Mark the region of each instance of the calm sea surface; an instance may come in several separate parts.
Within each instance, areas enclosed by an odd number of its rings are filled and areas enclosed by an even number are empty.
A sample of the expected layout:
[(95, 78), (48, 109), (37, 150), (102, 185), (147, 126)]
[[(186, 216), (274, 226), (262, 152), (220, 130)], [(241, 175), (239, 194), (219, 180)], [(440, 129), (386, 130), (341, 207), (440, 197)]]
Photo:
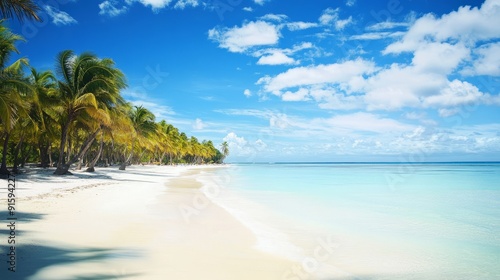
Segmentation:
[(302, 271), (285, 272), (283, 279), (334, 279), (443, 279), (500, 279), (500, 163), (428, 163), (424, 164), (364, 163), (301, 164), (238, 164), (215, 171), (219, 179), (210, 181), (222, 189), (210, 198), (235, 216), (258, 236), (258, 248), (289, 257), (302, 263)]

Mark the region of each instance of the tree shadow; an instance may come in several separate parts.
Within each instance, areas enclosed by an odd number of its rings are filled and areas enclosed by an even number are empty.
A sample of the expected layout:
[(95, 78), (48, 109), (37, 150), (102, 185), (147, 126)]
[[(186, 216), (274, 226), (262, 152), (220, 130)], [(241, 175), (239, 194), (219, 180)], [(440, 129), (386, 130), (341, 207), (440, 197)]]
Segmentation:
[[(74, 248), (68, 249), (56, 246), (38, 245), (21, 245), (16, 247), (16, 271), (12, 272), (8, 270), (9, 266), (7, 252), (2, 252), (1, 262), (2, 266), (0, 270), (0, 279), (31, 279), (44, 269), (53, 266), (60, 266), (79, 265), (87, 262), (96, 263), (115, 258), (125, 258), (136, 257), (137, 255), (133, 253), (115, 249), (89, 248)], [(141, 275), (138, 273), (132, 273), (124, 274), (117, 271), (112, 271), (109, 273), (97, 273), (89, 271), (77, 276), (68, 276), (67, 280), (74, 279), (119, 279)], [(42, 279), (49, 279), (45, 277)]]
[(107, 175), (98, 172), (92, 173), (84, 172), (77, 171), (79, 172), (74, 172), (70, 175), (66, 175), (62, 176), (53, 174), (55, 168), (41, 168), (35, 167), (37, 168), (33, 168), (27, 169), (21, 174), (16, 175), (16, 181), (22, 181), (47, 182), (56, 182), (65, 178), (70, 178), (90, 180), (105, 179), (111, 179), (111, 177)]
[[(22, 224), (43, 219), (44, 215), (35, 213), (23, 212), (16, 212), (15, 216), (18, 220), (7, 220), (10, 216), (8, 211), (0, 211), (0, 216), (2, 227), (0, 231), (0, 279), (35, 279), (33, 277), (44, 269), (53, 266), (58, 266), (79, 265), (85, 263), (92, 262), (96, 263), (112, 259), (127, 259), (140, 257), (140, 253), (136, 250), (129, 250), (109, 248), (65, 248), (59, 245), (55, 246), (51, 246), (47, 244), (24, 244), (22, 236), (26, 231), (22, 231)], [(79, 279), (83, 280), (98, 279), (120, 279), (141, 275), (136, 273), (130, 273), (126, 274), (115, 271), (105, 274), (92, 272), (90, 271), (83, 274), (67, 279)], [(8, 239), (10, 235), (10, 229), (6, 226), (12, 221), (16, 221), (15, 244), (9, 244)], [(8, 271), (11, 264), (9, 262), (10, 246), (15, 246), (15, 272)]]

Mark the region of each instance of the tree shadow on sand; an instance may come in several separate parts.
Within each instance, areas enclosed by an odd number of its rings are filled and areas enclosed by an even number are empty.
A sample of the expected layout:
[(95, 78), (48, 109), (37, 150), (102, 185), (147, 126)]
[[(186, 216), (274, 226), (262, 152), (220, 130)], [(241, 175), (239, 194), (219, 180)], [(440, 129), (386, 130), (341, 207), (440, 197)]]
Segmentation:
[[(101, 263), (106, 260), (117, 259), (134, 258), (139, 257), (139, 252), (132, 250), (128, 250), (109, 248), (75, 248), (73, 247), (65, 248), (59, 245), (53, 246), (46, 244), (31, 244), (23, 243), (23, 236), (26, 231), (22, 231), (22, 224), (37, 220), (43, 219), (43, 215), (34, 213), (16, 212), (16, 229), (15, 236), (16, 244), (8, 244), (8, 239), (11, 234), (10, 229), (6, 226), (11, 222), (6, 218), (11, 217), (7, 211), (0, 211), (0, 218), (2, 221), (2, 229), (0, 229), (0, 279), (50, 279), (48, 275), (43, 278), (35, 276), (43, 270), (50, 267), (59, 267), (97, 263)], [(104, 274), (90, 271), (74, 276), (68, 276), (68, 280), (72, 279), (76, 280), (107, 279), (129, 279), (140, 274), (134, 273), (125, 273), (109, 268), (110, 272)], [(10, 246), (15, 245), (15, 272), (9, 271)]]
[[(0, 279), (49, 279), (47, 275), (42, 278), (36, 277), (37, 273), (41, 272), (43, 269), (56, 266), (60, 267), (64, 266), (79, 265), (85, 263), (97, 263), (114, 258), (119, 258), (123, 251), (111, 249), (93, 248), (74, 248), (68, 249), (54, 246), (38, 245), (21, 245), (16, 248), (16, 272), (12, 272), (8, 270), (8, 264), (6, 258), (6, 253), (2, 252), (1, 262), (3, 266), (0, 271)], [(136, 276), (140, 274), (124, 274), (110, 268), (110, 272), (105, 274), (89, 271), (76, 276), (68, 276), (67, 280), (74, 279), (119, 279)]]

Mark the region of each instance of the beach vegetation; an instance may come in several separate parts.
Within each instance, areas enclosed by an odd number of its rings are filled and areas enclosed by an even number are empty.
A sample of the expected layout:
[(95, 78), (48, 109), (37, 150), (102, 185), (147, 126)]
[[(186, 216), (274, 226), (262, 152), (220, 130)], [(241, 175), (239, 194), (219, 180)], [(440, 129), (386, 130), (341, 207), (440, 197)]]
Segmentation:
[[(227, 142), (222, 145), (222, 152), (216, 148), (211, 140), (199, 140), (194, 136), (189, 136), (165, 120), (156, 121), (155, 115), (144, 106), (136, 106), (126, 101), (121, 93), (127, 86), (125, 74), (117, 68), (113, 60), (108, 58), (100, 58), (95, 54), (88, 52), (77, 54), (70, 50), (64, 50), (57, 55), (54, 71), (50, 70), (41, 71), (29, 66), (29, 61), (25, 58), (20, 58), (11, 63), (12, 56), (19, 53), (15, 43), (24, 39), (20, 36), (13, 33), (0, 20), (0, 124), (1, 160), (0, 173), (18, 172), (28, 162), (36, 162), (39, 167), (56, 167), (54, 174), (58, 175), (71, 174), (70, 167), (79, 170), (86, 165), (88, 172), (94, 172), (96, 166), (119, 165), (119, 169), (124, 170), (129, 164), (189, 164), (222, 163), (228, 152)], [(12, 166), (11, 170), (7, 169), (8, 164)]]

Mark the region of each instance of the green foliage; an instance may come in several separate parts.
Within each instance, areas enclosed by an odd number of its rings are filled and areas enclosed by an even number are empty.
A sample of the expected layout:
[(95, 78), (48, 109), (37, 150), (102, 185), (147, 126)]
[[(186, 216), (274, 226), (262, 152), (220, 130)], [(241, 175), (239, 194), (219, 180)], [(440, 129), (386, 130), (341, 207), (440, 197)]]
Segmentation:
[(56, 76), (52, 71), (40, 72), (33, 68), (28, 68), (28, 61), (23, 58), (9, 64), (11, 54), (18, 52), (14, 44), (23, 38), (13, 33), (0, 22), (0, 140), (5, 144), (0, 146), (4, 162), (10, 164), (36, 159), (43, 166), (48, 166), (51, 160), (58, 163), (58, 170), (64, 175), (63, 164), (79, 161), (86, 163), (99, 161), (104, 165), (122, 162), (129, 163), (184, 164), (221, 163), (229, 153), (227, 141), (221, 145), (221, 151), (216, 148), (211, 140), (200, 141), (194, 136), (189, 137), (167, 121), (156, 122), (154, 114), (143, 106), (133, 106), (125, 101), (120, 92), (127, 86), (125, 76), (109, 58), (101, 59), (89, 52), (78, 55), (69, 49), (58, 53), (55, 69)]

